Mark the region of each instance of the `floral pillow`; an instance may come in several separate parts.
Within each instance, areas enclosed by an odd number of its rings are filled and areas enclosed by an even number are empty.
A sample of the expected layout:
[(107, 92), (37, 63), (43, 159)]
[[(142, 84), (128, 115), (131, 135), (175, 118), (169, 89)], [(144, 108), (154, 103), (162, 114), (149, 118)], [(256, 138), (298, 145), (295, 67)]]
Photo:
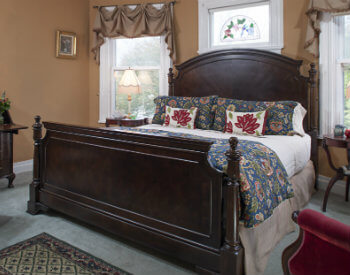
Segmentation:
[(264, 135), (265, 131), (265, 127), (267, 111), (253, 112), (235, 112), (227, 110), (226, 113), (226, 118), (225, 133), (231, 133), (241, 135), (252, 135), (257, 136)]
[(193, 107), (189, 108), (191, 109), (171, 108), (170, 106), (166, 106), (165, 120), (163, 126), (180, 128), (195, 129), (195, 121), (198, 109), (199, 108)]
[(199, 97), (186, 97), (164, 96), (160, 96), (154, 99), (156, 106), (156, 110), (151, 123), (164, 125), (165, 116), (166, 106), (169, 106), (173, 108), (178, 108), (189, 109), (192, 107), (198, 108), (198, 112), (195, 123), (195, 127), (199, 129), (209, 130), (211, 128), (214, 118), (214, 107), (216, 102), (217, 96)]
[(292, 101), (278, 101), (274, 102), (258, 101), (247, 101), (234, 99), (222, 98), (218, 98), (215, 113), (214, 123), (211, 129), (219, 131), (224, 131), (225, 125), (226, 110), (238, 112), (256, 112), (260, 111), (267, 110), (266, 126), (265, 131), (265, 135), (287, 135), (293, 132), (293, 116), (295, 107), (298, 105), (298, 102)]

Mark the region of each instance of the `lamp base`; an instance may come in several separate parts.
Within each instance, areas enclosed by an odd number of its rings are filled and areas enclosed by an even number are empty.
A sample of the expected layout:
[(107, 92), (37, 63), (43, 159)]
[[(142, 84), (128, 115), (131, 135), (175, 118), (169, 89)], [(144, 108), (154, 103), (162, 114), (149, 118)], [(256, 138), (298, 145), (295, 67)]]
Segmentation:
[(128, 94), (128, 112), (127, 119), (130, 119), (131, 117), (131, 101), (132, 99), (130, 94)]

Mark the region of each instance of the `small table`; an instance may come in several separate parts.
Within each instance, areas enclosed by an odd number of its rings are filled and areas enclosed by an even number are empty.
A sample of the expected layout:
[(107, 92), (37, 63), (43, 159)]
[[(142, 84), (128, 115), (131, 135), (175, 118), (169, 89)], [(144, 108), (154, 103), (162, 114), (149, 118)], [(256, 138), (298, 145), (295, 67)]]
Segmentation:
[(18, 134), (18, 131), (22, 129), (26, 129), (29, 127), (13, 124), (2, 124), (0, 127), (0, 178), (6, 177), (8, 180), (8, 188), (13, 188), (13, 182), (15, 175), (13, 172), (13, 134)]
[[(345, 197), (345, 201), (349, 201), (349, 196), (350, 174), (350, 140), (344, 137), (324, 136), (322, 146), (326, 152), (328, 161), (330, 166), (336, 173), (336, 175), (330, 179), (324, 198), (323, 203), (323, 209), (322, 207), (323, 212), (326, 212), (327, 201), (331, 189), (338, 180), (342, 180), (346, 175), (347, 179)], [(343, 148), (347, 148), (347, 154), (348, 164), (345, 166), (337, 168), (333, 164), (330, 153), (328, 149), (329, 146), (334, 147)]]
[(106, 118), (106, 124), (105, 122), (106, 127), (108, 127), (113, 124), (120, 126), (129, 127), (134, 127), (141, 126), (147, 124), (147, 118), (135, 119), (117, 118)]

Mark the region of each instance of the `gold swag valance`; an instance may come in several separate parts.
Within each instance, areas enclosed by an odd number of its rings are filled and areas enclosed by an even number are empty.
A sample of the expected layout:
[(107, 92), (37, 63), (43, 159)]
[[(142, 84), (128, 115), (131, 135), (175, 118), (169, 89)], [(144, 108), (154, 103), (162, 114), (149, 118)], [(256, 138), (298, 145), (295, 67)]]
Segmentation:
[(127, 5), (116, 6), (113, 10), (108, 9), (104, 7), (99, 7), (94, 24), (93, 29), (94, 34), (92, 51), (95, 55), (94, 58), (99, 65), (100, 62), (100, 48), (105, 42), (105, 38), (114, 38), (121, 37), (134, 38), (146, 36), (156, 36), (165, 35), (165, 41), (170, 52), (170, 56), (175, 64), (176, 56), (174, 36), (174, 27), (171, 3), (164, 3), (160, 9), (155, 8), (152, 4), (144, 4), (136, 5), (136, 9), (132, 9)]
[(319, 55), (319, 35), (321, 31), (320, 28), (320, 17), (321, 13), (325, 12), (330, 13), (337, 13), (350, 11), (350, 0), (310, 0), (309, 8), (306, 13), (307, 14), (309, 23), (308, 23), (306, 35), (306, 42), (304, 48), (311, 53), (316, 57), (320, 56)]

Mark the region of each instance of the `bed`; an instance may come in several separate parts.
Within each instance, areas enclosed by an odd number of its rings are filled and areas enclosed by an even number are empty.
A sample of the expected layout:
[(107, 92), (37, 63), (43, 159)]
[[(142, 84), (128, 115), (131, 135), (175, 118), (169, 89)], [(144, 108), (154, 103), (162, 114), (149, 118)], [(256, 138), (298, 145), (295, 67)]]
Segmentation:
[[(276, 101), (281, 100), (298, 101), (307, 111), (303, 126), (310, 138), (310, 160), (290, 180), (294, 189), (294, 197), (284, 201), (275, 209), (272, 216), (255, 228), (245, 228), (240, 221), (240, 168), (239, 163), (242, 153), (237, 149), (243, 142), (236, 137), (227, 138), (229, 146), (225, 158), (227, 165), (224, 172), (214, 168), (207, 160), (213, 141), (180, 136), (166, 136), (105, 128), (86, 127), (50, 122), (41, 123), (37, 115), (34, 126), (34, 169), (27, 211), (31, 214), (53, 209), (168, 255), (193, 264), (199, 273), (212, 274), (258, 274), (263, 272), (269, 253), (280, 239), (293, 228), (290, 218), (291, 212), (305, 205), (312, 194), (317, 168), (317, 119), (318, 107), (316, 89), (316, 71), (313, 63), (307, 78), (299, 72), (302, 62), (269, 52), (256, 50), (238, 49), (212, 52), (198, 56), (176, 67), (176, 77), (170, 68), (169, 79), (169, 95), (198, 97), (214, 95), (241, 100)], [(43, 124), (46, 130), (45, 138), (41, 138)]]

